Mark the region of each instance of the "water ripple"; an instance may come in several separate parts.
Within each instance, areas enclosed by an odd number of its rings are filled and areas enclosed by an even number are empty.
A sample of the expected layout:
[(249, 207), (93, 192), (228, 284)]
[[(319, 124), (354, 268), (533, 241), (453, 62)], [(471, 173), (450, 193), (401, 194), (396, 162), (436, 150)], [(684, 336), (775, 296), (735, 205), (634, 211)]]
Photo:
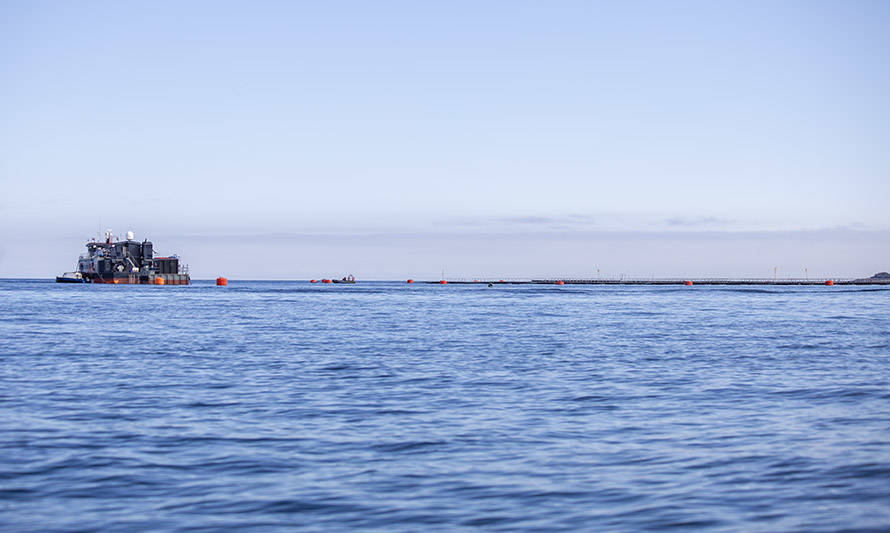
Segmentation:
[(96, 287), (0, 279), (0, 524), (7, 531), (260, 530), (577, 530), (874, 531), (890, 529), (890, 335), (886, 327), (887, 289), (810, 287), (635, 287), (449, 286), (372, 283), (333, 287), (294, 282), (233, 282), (224, 290), (203, 282), (189, 287)]

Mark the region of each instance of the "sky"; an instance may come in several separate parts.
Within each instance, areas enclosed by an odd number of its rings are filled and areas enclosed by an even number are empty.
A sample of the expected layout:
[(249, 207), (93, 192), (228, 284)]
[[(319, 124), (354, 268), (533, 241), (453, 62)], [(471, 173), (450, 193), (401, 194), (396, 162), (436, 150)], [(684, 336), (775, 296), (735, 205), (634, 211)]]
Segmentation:
[(353, 275), (360, 279), (450, 278), (589, 277), (594, 275), (752, 277), (817, 275), (860, 278), (890, 268), (890, 3), (886, 2), (263, 2), (54, 2), (6, 0), (0, 7), (0, 277), (48, 277), (73, 268), (86, 240), (107, 228), (152, 240), (159, 252), (180, 254), (195, 278), (299, 279)]

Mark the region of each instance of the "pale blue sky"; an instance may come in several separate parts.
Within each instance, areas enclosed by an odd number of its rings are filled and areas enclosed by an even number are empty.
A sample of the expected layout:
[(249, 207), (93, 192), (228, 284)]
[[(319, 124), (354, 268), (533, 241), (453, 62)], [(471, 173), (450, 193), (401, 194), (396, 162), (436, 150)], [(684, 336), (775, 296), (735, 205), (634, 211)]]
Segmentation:
[(584, 275), (594, 268), (637, 275), (765, 275), (777, 264), (790, 276), (803, 268), (856, 276), (890, 268), (890, 2), (450, 2), (306, 2), (6, 2), (0, 8), (0, 276), (48, 275), (70, 269), (85, 240), (101, 226), (152, 238), (163, 251), (172, 246), (189, 261), (197, 277), (316, 277), (348, 270), (363, 278), (436, 277), (444, 265), (453, 275)]

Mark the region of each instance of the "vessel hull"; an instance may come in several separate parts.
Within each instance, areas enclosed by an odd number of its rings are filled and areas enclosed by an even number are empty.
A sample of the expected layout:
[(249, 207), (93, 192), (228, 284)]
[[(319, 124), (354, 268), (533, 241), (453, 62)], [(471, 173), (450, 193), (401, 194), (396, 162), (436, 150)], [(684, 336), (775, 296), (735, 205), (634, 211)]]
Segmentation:
[(94, 274), (89, 277), (89, 282), (100, 284), (136, 284), (159, 285), (190, 285), (190, 276), (186, 274), (159, 274), (151, 276), (142, 276), (135, 274)]

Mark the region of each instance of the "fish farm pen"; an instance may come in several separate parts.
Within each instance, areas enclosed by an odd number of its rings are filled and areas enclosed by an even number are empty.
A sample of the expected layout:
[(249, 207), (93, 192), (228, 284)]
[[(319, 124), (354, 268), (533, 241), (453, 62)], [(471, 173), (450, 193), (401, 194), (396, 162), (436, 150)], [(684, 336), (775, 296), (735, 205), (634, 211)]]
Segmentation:
[(452, 280), (429, 281), (423, 282), (429, 284), (475, 284), (528, 285), (532, 284), (553, 285), (709, 285), (757, 285), (761, 286), (770, 285), (830, 285), (890, 285), (890, 279), (884, 278), (870, 278), (848, 279), (837, 278), (823, 279), (757, 278), (647, 278), (589, 279), (554, 278), (552, 279), (520, 279), (498, 280), (483, 279), (471, 280), (464, 279)]

